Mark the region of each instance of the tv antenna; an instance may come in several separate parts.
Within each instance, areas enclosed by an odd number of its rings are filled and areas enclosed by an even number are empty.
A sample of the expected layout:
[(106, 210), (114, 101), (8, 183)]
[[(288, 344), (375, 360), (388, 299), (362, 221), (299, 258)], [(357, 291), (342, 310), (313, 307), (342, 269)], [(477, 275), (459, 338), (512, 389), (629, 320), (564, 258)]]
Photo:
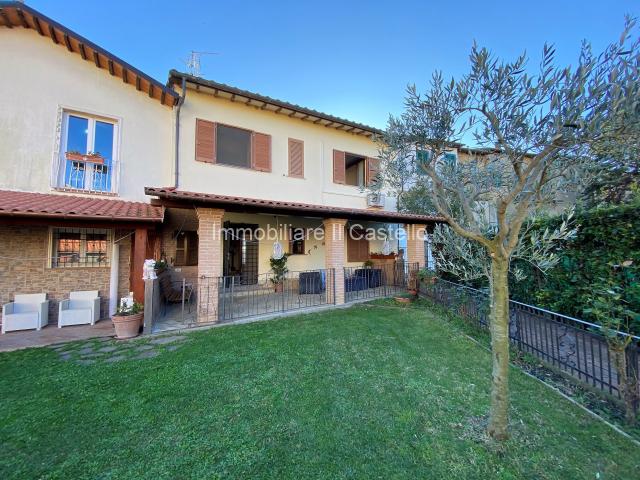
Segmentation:
[(189, 74), (197, 77), (201, 77), (201, 69), (200, 71), (201, 63), (201, 55), (219, 55), (218, 52), (192, 51), (191, 50), (189, 58), (185, 61), (187, 68)]

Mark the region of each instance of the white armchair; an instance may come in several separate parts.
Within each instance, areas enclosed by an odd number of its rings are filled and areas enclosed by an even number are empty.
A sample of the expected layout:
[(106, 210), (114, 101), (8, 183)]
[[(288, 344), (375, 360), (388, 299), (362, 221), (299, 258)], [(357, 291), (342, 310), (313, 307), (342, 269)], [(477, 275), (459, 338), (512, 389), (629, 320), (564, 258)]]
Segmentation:
[(48, 302), (46, 293), (40, 294), (16, 294), (14, 297), (14, 302), (3, 305), (2, 328), (2, 334), (11, 331), (31, 329), (35, 329), (39, 330), (44, 326), (48, 324)]
[(69, 299), (63, 300), (59, 303), (58, 327), (71, 325), (88, 324), (94, 325), (100, 318), (100, 298), (97, 291), (79, 291), (70, 293)]

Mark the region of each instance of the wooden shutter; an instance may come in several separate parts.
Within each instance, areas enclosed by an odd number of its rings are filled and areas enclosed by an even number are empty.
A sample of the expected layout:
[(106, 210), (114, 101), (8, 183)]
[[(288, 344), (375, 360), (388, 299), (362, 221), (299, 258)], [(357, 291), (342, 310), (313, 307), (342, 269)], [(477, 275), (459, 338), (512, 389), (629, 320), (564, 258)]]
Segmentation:
[(271, 172), (271, 136), (266, 134), (254, 132), (253, 134), (252, 157), (252, 168), (259, 171)]
[(186, 234), (182, 233), (177, 235), (176, 240), (176, 250), (174, 264), (176, 266), (181, 266), (185, 265), (186, 261), (186, 255), (187, 245)]
[(347, 262), (363, 262), (369, 259), (369, 241), (365, 238), (360, 239), (352, 238), (350, 234), (347, 237)]
[(289, 176), (303, 178), (304, 176), (304, 142), (300, 140), (297, 140), (289, 138), (288, 142), (289, 160)]
[(380, 171), (380, 159), (368, 157), (366, 160), (366, 183), (369, 187), (373, 182)]
[(200, 119), (196, 119), (196, 134), (195, 157), (197, 161), (209, 163), (215, 163), (216, 143), (216, 123)]
[(333, 150), (333, 182), (339, 184), (345, 184), (346, 180), (345, 163), (345, 151)]

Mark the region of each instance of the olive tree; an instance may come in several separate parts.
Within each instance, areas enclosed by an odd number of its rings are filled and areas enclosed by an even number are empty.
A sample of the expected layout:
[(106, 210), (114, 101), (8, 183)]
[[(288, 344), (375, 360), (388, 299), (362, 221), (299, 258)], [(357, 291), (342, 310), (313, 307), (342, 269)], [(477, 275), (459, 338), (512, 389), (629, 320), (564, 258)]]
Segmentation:
[[(567, 204), (566, 195), (583, 189), (593, 169), (594, 157), (589, 146), (608, 137), (624, 135), (628, 126), (625, 119), (637, 118), (640, 94), (640, 47), (638, 39), (633, 36), (635, 21), (628, 19), (620, 39), (596, 55), (585, 41), (576, 66), (561, 68), (555, 65), (553, 46), (544, 45), (539, 67), (530, 66), (525, 54), (511, 61), (499, 60), (486, 49), (474, 45), (471, 51), (469, 72), (457, 80), (445, 81), (441, 73), (435, 73), (424, 93), (413, 86), (408, 87), (403, 114), (397, 117), (391, 116), (380, 144), (383, 171), (373, 188), (385, 185), (399, 191), (406, 190), (407, 185), (424, 184), (432, 206), (456, 234), (480, 246), (487, 256), (491, 296), (492, 387), (488, 434), (499, 441), (508, 437), (509, 390), (508, 385), (509, 348), (508, 330), (509, 308), (508, 274), (511, 260), (521, 244), (524, 223), (534, 214), (551, 208), (562, 210)], [(464, 161), (448, 162), (446, 154), (464, 142), (477, 144)], [(494, 225), (488, 230), (482, 220), (488, 208), (495, 216)]]

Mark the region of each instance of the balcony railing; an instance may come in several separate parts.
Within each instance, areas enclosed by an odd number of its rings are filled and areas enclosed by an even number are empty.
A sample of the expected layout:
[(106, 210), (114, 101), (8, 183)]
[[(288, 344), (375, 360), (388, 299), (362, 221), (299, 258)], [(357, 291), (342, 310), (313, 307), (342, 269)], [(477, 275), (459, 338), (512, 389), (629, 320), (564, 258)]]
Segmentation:
[(57, 172), (54, 172), (52, 188), (74, 191), (81, 191), (93, 193), (117, 193), (118, 189), (119, 167), (119, 162), (113, 161), (108, 164), (103, 164), (81, 161), (73, 161), (63, 160), (60, 165)]

